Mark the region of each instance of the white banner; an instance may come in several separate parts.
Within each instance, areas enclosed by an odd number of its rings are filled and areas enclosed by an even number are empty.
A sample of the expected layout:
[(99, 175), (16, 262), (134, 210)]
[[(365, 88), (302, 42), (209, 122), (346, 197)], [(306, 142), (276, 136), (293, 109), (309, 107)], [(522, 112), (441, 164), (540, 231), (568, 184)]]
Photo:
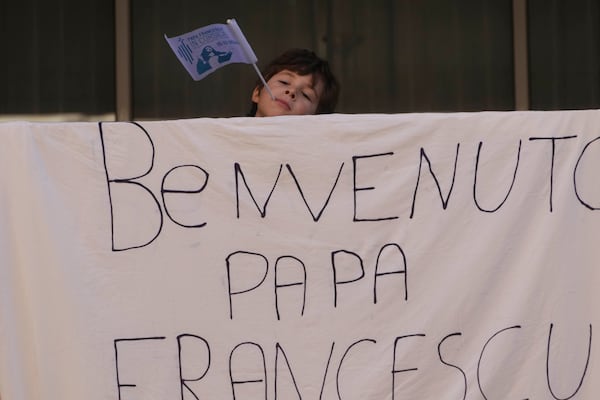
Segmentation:
[(594, 399), (600, 396), (600, 353), (592, 332), (599, 325), (600, 193), (600, 111), (381, 115), (340, 115), (261, 118), (203, 119), (134, 123), (0, 123), (0, 399), (116, 399), (120, 400), (197, 399), (436, 399)]

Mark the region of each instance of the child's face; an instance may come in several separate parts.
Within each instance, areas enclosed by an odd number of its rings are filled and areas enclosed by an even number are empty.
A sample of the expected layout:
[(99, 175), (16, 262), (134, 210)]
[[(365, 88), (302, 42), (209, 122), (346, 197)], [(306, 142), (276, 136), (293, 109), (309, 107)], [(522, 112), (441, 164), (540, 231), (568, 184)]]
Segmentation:
[(271, 77), (267, 82), (276, 100), (272, 99), (266, 89), (255, 88), (252, 95), (252, 101), (257, 104), (257, 108), (256, 117), (287, 115), (311, 115), (316, 113), (317, 108), (323, 88), (321, 84), (313, 85), (313, 75), (300, 75), (288, 70), (282, 70)]

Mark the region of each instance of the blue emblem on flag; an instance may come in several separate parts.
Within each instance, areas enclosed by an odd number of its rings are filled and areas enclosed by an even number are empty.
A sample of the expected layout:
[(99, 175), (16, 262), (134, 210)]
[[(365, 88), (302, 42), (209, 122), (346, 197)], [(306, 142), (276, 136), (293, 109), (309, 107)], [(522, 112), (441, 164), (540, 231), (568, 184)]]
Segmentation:
[(205, 46), (202, 51), (199, 59), (197, 65), (197, 71), (200, 75), (204, 73), (213, 67), (211, 63), (223, 64), (231, 59), (232, 53), (231, 51), (225, 52), (219, 51), (215, 49), (211, 46)]

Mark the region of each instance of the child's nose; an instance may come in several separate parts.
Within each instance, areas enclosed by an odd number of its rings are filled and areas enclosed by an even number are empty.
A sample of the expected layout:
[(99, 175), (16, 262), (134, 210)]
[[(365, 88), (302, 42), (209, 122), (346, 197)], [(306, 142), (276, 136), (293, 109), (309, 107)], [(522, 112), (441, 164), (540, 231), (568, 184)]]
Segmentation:
[(292, 91), (292, 93), (290, 90), (286, 90), (285, 93), (289, 95), (291, 95), (289, 96), (293, 99), (295, 99), (295, 92)]

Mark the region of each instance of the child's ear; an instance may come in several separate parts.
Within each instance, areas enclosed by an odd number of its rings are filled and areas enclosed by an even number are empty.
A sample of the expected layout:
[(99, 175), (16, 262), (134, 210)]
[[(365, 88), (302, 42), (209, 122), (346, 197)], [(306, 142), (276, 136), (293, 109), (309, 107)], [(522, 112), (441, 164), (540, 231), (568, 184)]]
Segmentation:
[(258, 103), (260, 94), (260, 89), (262, 89), (257, 86), (256, 86), (252, 93), (252, 97), (251, 98), (252, 102), (257, 103)]

